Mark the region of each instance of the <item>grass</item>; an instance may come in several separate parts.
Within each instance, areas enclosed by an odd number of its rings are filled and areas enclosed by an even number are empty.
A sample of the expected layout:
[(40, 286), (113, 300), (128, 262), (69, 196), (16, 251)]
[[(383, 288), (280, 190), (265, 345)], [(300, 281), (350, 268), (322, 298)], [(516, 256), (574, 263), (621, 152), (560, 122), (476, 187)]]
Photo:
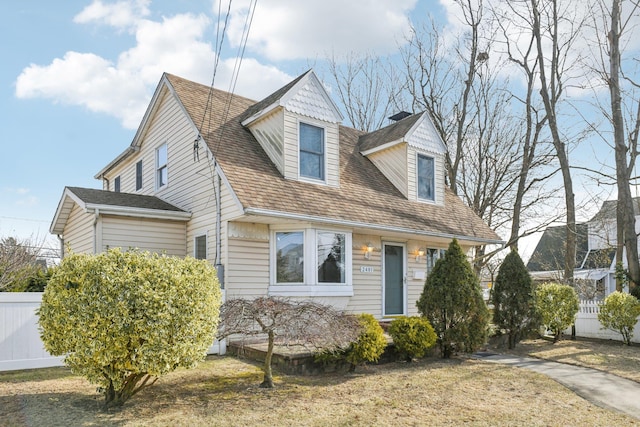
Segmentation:
[(47, 425), (52, 426), (198, 426), (221, 425), (381, 426), (460, 425), (495, 426), (640, 425), (638, 420), (592, 405), (557, 383), (539, 374), (465, 358), (446, 360), (431, 358), (412, 363), (391, 363), (360, 368), (355, 374), (341, 374), (317, 376), (276, 376), (276, 389), (267, 390), (257, 387), (263, 376), (255, 363), (230, 357), (211, 356), (194, 370), (182, 370), (160, 378), (155, 385), (135, 396), (121, 409), (108, 411), (102, 410), (102, 396), (97, 394), (95, 387), (65, 368), (0, 373), (0, 425), (17, 426)]

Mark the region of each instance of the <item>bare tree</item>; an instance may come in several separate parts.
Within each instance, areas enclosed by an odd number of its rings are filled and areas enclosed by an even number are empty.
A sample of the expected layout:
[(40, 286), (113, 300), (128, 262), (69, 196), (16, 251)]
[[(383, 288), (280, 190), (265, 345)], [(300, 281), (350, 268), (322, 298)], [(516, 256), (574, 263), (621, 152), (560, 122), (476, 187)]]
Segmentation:
[(274, 388), (271, 364), (275, 344), (312, 346), (317, 349), (334, 350), (346, 348), (350, 343), (356, 340), (360, 332), (360, 324), (355, 316), (346, 315), (329, 306), (310, 301), (297, 301), (274, 297), (262, 297), (251, 300), (241, 298), (231, 299), (224, 303), (221, 308), (218, 338), (222, 339), (237, 334), (245, 336), (267, 335), (268, 346), (263, 367), (264, 379), (259, 387)]
[[(575, 200), (566, 139), (561, 134), (558, 119), (559, 102), (564, 94), (564, 83), (568, 79), (569, 55), (573, 45), (579, 36), (583, 21), (565, 21), (562, 16), (576, 16), (573, 10), (569, 10), (572, 4), (565, 4), (563, 9), (559, 10), (558, 0), (552, 0), (543, 2), (539, 0), (530, 0), (530, 10), (532, 31), (535, 39), (540, 88), (540, 92), (546, 113), (548, 124), (563, 180), (566, 214), (566, 247), (564, 269), (564, 278), (568, 280), (572, 279), (576, 261), (576, 223)], [(561, 21), (569, 27), (568, 31), (561, 30)], [(543, 44), (547, 41), (551, 44), (549, 48)]]
[(6, 290), (17, 283), (22, 282), (35, 275), (39, 267), (38, 262), (42, 253), (44, 248), (43, 243), (39, 243), (31, 239), (20, 239), (16, 237), (5, 237), (0, 240), (0, 291)]
[(383, 58), (368, 54), (360, 55), (352, 54), (342, 58), (331, 57), (327, 60), (329, 73), (335, 85), (335, 91), (346, 114), (348, 120), (354, 128), (367, 132), (376, 130), (382, 127), (386, 118), (390, 115), (404, 109), (400, 95), (403, 89), (402, 80), (396, 75), (397, 71), (391, 63)]

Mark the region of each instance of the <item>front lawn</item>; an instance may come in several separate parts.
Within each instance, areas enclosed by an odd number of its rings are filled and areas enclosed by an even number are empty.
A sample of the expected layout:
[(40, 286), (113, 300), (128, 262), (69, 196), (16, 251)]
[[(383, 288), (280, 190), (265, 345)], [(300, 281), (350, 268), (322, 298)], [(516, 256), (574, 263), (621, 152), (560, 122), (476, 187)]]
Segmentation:
[(276, 389), (270, 390), (257, 388), (263, 376), (256, 364), (230, 357), (210, 357), (195, 370), (174, 372), (162, 378), (152, 387), (133, 397), (121, 410), (102, 411), (102, 396), (97, 394), (95, 388), (83, 379), (72, 375), (66, 368), (0, 373), (0, 425), (21, 426), (45, 425), (50, 426), (86, 425), (153, 426), (249, 426), (258, 425), (357, 426), (488, 425), (493, 426), (640, 425), (637, 420), (593, 405), (546, 377), (529, 371), (468, 359), (443, 360), (430, 358), (414, 363), (392, 363), (361, 368), (355, 374), (314, 376), (276, 376)]

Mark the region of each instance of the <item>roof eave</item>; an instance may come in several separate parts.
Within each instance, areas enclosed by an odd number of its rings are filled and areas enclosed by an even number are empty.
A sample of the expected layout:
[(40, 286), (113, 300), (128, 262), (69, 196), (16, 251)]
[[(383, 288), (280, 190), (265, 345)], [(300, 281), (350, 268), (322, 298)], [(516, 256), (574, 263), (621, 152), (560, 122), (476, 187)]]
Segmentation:
[(159, 219), (183, 221), (188, 221), (192, 215), (190, 212), (155, 209), (130, 207), (131, 206), (121, 206), (98, 204), (86, 204), (85, 208), (87, 212), (98, 212), (103, 215), (109, 215), (137, 217), (152, 219)]
[(471, 242), (477, 244), (490, 244), (503, 245), (506, 243), (502, 240), (477, 237), (457, 234), (434, 232), (394, 226), (365, 223), (357, 221), (342, 220), (324, 217), (284, 212), (258, 208), (245, 208), (243, 212), (247, 215), (252, 215), (295, 220), (310, 222), (318, 222), (331, 225), (368, 229), (372, 230), (410, 234), (418, 236), (451, 239), (455, 238), (460, 241)]
[(377, 146), (373, 148), (362, 151), (361, 152), (362, 155), (367, 156), (384, 150), (392, 147), (401, 143), (405, 142), (405, 138), (402, 138)]

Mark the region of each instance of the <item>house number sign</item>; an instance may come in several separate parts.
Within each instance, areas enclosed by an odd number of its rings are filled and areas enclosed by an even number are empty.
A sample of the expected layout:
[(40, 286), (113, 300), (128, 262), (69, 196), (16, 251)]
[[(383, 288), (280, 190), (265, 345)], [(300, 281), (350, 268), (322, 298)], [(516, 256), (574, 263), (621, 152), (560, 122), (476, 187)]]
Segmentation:
[(374, 272), (374, 268), (369, 266), (361, 266), (360, 268), (360, 272), (365, 273), (372, 273)]

